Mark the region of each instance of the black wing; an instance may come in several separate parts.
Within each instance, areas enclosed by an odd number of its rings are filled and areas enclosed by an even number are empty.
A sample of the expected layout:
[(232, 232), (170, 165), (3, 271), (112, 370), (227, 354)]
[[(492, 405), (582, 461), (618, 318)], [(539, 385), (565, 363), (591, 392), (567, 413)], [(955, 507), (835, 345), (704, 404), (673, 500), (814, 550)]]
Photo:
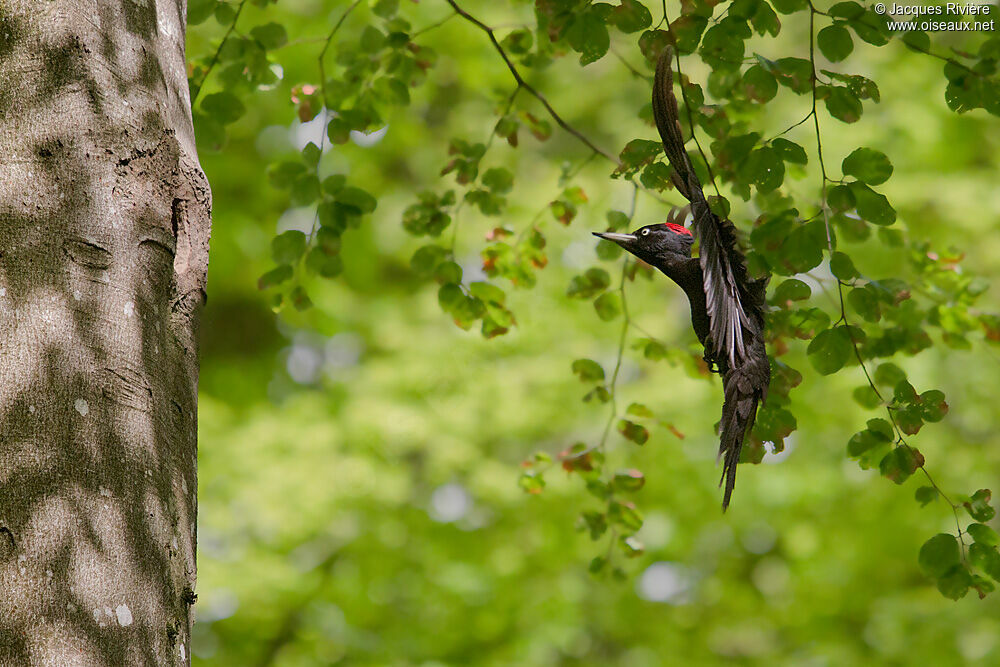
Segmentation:
[(736, 471), (744, 439), (753, 427), (758, 404), (765, 399), (770, 379), (770, 368), (763, 340), (766, 279), (750, 281), (747, 275), (744, 256), (739, 247), (735, 228), (729, 220), (721, 219), (711, 211), (686, 150), (678, 116), (678, 105), (672, 90), (673, 76), (670, 66), (671, 50), (667, 49), (660, 56), (655, 77), (652, 99), (654, 116), (668, 159), (673, 168), (671, 176), (676, 187), (691, 203), (694, 231), (700, 241), (699, 257), (709, 323), (709, 337), (705, 340), (706, 356), (716, 364), (723, 378), (725, 396), (720, 424), (720, 442), (719, 455), (723, 462), (722, 480), (725, 484), (723, 511), (728, 506), (735, 484)]
[[(660, 55), (654, 81), (652, 98), (653, 114), (669, 161), (673, 168), (672, 179), (679, 192), (691, 202), (694, 231), (700, 241), (699, 261), (702, 268), (711, 339), (705, 343), (711, 359), (728, 368), (737, 368), (748, 353), (744, 329), (759, 336), (764, 325), (758, 309), (763, 307), (763, 294), (747, 277), (744, 257), (739, 248), (736, 230), (730, 221), (721, 219), (711, 211), (684, 145), (677, 104), (673, 91), (673, 76), (670, 64), (672, 50), (668, 48)], [(755, 313), (749, 317), (745, 304)]]

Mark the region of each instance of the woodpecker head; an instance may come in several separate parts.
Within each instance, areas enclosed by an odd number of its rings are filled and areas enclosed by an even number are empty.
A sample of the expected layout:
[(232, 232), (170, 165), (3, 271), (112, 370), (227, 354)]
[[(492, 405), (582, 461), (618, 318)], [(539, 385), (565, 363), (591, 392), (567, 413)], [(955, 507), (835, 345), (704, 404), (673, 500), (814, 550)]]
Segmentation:
[(649, 264), (657, 266), (679, 255), (686, 258), (690, 257), (694, 238), (692, 232), (680, 224), (669, 222), (644, 226), (629, 234), (605, 232), (592, 232), (596, 236), (614, 242), (630, 253)]

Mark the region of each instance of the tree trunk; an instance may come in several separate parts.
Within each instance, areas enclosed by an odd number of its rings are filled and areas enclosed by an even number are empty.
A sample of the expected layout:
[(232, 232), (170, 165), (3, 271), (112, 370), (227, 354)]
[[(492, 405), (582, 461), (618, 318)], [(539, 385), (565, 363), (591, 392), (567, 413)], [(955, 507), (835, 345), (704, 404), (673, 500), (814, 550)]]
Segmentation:
[(185, 1), (179, 0), (0, 0), (0, 665), (188, 665), (195, 578), (197, 320), (203, 302), (210, 221), (210, 191), (196, 157), (184, 56)]

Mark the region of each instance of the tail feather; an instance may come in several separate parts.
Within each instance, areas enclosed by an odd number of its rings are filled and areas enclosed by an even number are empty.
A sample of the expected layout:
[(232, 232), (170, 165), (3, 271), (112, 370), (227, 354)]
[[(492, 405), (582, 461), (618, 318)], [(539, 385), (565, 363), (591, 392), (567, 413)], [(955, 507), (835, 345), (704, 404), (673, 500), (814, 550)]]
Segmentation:
[[(758, 404), (764, 399), (767, 383), (755, 382), (756, 364), (750, 364), (728, 371), (724, 377), (724, 399), (720, 432), (720, 447), (718, 456), (723, 463), (720, 487), (724, 484), (723, 512), (727, 509), (735, 486), (737, 467), (744, 441), (754, 425)], [(769, 379), (769, 368), (766, 377)]]

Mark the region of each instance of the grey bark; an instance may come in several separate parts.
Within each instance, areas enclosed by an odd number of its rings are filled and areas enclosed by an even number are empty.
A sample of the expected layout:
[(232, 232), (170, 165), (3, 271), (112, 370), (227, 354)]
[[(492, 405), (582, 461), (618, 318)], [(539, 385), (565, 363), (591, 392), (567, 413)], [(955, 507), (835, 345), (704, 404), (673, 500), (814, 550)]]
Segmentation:
[(184, 54), (186, 0), (0, 0), (0, 665), (188, 665), (195, 578), (197, 322), (204, 295), (210, 220), (210, 192), (195, 153)]

